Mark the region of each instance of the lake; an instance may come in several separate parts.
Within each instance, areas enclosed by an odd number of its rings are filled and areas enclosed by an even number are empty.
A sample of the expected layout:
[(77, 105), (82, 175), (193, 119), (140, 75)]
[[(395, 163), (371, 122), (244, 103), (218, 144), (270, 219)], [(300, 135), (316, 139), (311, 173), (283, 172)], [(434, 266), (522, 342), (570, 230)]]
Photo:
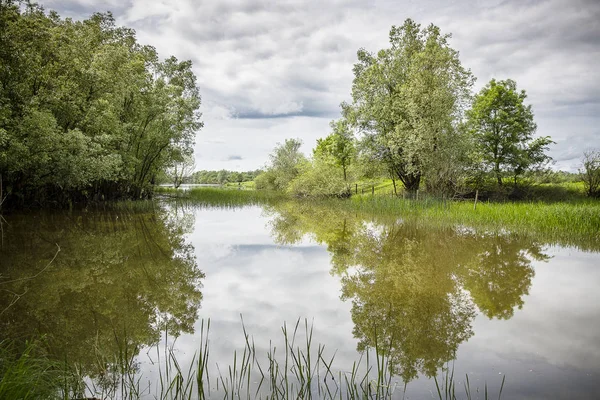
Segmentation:
[[(463, 397), (466, 373), (473, 398), (483, 398), (485, 387), (495, 399), (503, 382), (502, 399), (596, 399), (600, 374), (600, 254), (596, 248), (549, 244), (521, 233), (477, 231), (466, 226), (431, 226), (403, 216), (369, 217), (316, 204), (281, 202), (263, 206), (229, 207), (202, 207), (187, 203), (153, 203), (131, 209), (17, 213), (4, 216), (0, 257), (0, 339), (18, 342), (39, 338), (50, 357), (77, 369), (88, 390), (122, 399), (123, 395), (112, 389), (124, 364), (135, 378), (140, 398), (152, 398), (172, 356), (185, 371), (206, 341), (206, 328), (210, 320), (208, 365), (211, 377), (207, 385), (214, 398), (223, 397), (223, 385), (230, 376), (230, 365), (241, 363), (247, 339), (265, 370), (270, 366), (268, 352), (284, 366), (285, 348), (282, 325), (290, 336), (299, 321), (295, 345), (305, 348), (308, 335), (312, 347), (307, 352), (330, 362), (331, 377), (322, 366), (318, 378), (340, 386), (360, 359), (357, 370), (366, 371), (366, 349), (377, 348), (393, 374), (385, 382), (387, 398), (438, 399), (436, 384), (452, 373), (458, 398)], [(256, 367), (247, 377), (255, 386), (259, 380)], [(313, 383), (313, 397), (324, 398)], [(371, 350), (371, 366), (378, 360)], [(268, 382), (257, 393), (266, 393)]]

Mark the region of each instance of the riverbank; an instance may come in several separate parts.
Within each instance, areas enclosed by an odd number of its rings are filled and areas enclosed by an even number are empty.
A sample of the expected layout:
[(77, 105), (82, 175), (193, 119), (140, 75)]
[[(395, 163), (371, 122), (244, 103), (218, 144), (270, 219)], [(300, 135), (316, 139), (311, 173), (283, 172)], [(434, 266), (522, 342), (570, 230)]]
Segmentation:
[(437, 199), (423, 196), (419, 199), (407, 199), (388, 195), (359, 195), (344, 199), (296, 200), (280, 192), (252, 190), (238, 190), (214, 188), (198, 188), (184, 192), (170, 189), (159, 192), (167, 197), (190, 201), (206, 206), (228, 206), (232, 207), (256, 204), (267, 204), (284, 201), (293, 201), (305, 208), (319, 206), (363, 214), (366, 218), (399, 217), (425, 224), (448, 225), (461, 225), (467, 228), (480, 229), (488, 231), (507, 231), (536, 237), (545, 242), (559, 244), (563, 246), (575, 246), (584, 250), (600, 250), (600, 200), (580, 198), (566, 201), (545, 202), (541, 201), (529, 202), (500, 202), (465, 200), (451, 200)]

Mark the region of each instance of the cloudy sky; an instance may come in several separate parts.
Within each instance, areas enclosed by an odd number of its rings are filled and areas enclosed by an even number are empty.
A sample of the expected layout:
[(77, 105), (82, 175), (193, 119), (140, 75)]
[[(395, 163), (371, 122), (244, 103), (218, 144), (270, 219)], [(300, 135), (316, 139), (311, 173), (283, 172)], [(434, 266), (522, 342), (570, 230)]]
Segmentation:
[(112, 11), (119, 24), (134, 28), (141, 43), (155, 46), (163, 58), (171, 55), (193, 61), (203, 99), (202, 109), (205, 126), (196, 136), (196, 169), (248, 170), (263, 166), (275, 144), (291, 137), (302, 138), (306, 154), (314, 147), (316, 139), (328, 135), (328, 121), (339, 117), (339, 103), (350, 100), (352, 69), (359, 47), (374, 51), (387, 47), (389, 28), (411, 18), (424, 25), (435, 23), (445, 33), (452, 33), (451, 45), (460, 52), (461, 62), (477, 76), (476, 91), (492, 78), (516, 80), (518, 87), (526, 90), (535, 113), (539, 135), (550, 135), (556, 143), (551, 150), (556, 168), (576, 170), (583, 150), (600, 147), (600, 0), (446, 0), (326, 0), (254, 1), (232, 0), (40, 0), (41, 4), (65, 16), (82, 19), (97, 11)]

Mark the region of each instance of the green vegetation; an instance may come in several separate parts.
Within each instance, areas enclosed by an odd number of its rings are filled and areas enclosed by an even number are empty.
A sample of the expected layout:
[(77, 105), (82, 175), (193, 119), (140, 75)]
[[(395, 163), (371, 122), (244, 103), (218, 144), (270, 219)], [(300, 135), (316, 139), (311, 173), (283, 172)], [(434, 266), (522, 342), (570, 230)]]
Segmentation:
[(220, 188), (208, 187), (198, 187), (183, 191), (177, 189), (161, 187), (157, 189), (157, 193), (162, 195), (169, 199), (186, 202), (190, 202), (191, 204), (211, 207), (242, 207), (248, 205), (255, 205), (266, 204), (286, 198), (285, 194), (277, 191), (257, 190), (241, 190), (235, 185), (231, 187)]
[(288, 139), (282, 144), (278, 144), (270, 155), (270, 166), (254, 180), (257, 189), (275, 190), (286, 191), (290, 183), (297, 177), (300, 172), (301, 165), (307, 162), (306, 157), (299, 151), (303, 141), (297, 139)]
[(591, 197), (600, 198), (600, 151), (589, 151), (584, 153), (581, 173), (586, 193)]
[(458, 53), (448, 45), (449, 35), (442, 34), (439, 28), (433, 25), (424, 28), (408, 18), (401, 27), (392, 26), (389, 34), (390, 48), (381, 50), (374, 54), (362, 49), (358, 51), (358, 62), (353, 69), (355, 77), (352, 88), (352, 103), (342, 103), (343, 114), (350, 124), (366, 134), (364, 149), (384, 165), (392, 177), (401, 181), (408, 191), (415, 191), (419, 189), (422, 176), (426, 178), (431, 190), (441, 189), (435, 185), (443, 174), (450, 173), (447, 168), (456, 164), (462, 156), (463, 132), (456, 128), (462, 116), (462, 111), (468, 100), (473, 80), (471, 73), (460, 64)]
[[(293, 203), (298, 207), (311, 206), (317, 207), (321, 206), (360, 213), (365, 217), (398, 218), (415, 221), (426, 226), (463, 226), (481, 231), (494, 232), (506, 231), (535, 238), (544, 242), (576, 247), (586, 250), (598, 250), (600, 241), (600, 203), (592, 199), (585, 199), (583, 183), (543, 184), (530, 187), (527, 196), (534, 200), (526, 202), (502, 202), (478, 201), (476, 207), (474, 200), (453, 200), (435, 197), (420, 192), (417, 199), (415, 194), (407, 194), (405, 198), (396, 196), (393, 191), (393, 186), (390, 179), (358, 183), (358, 195), (354, 194), (350, 199), (321, 199), (318, 203), (299, 200)], [(246, 205), (276, 204), (294, 198), (279, 191), (253, 190), (238, 190), (214, 188), (195, 188), (186, 192), (173, 189), (161, 188), (160, 192), (174, 198), (190, 201), (194, 204), (209, 206), (239, 207)], [(297, 180), (301, 182), (302, 176), (298, 176)]]
[(215, 184), (236, 183), (253, 181), (262, 171), (258, 170), (242, 172), (222, 170), (218, 171), (211, 171), (202, 170), (193, 173), (187, 183), (204, 184)]
[(133, 30), (116, 26), (112, 14), (95, 14), (83, 22), (60, 18), (56, 12), (47, 13), (35, 3), (7, 0), (0, 3), (0, 111), (0, 191), (5, 206), (19, 207), (38, 205), (61, 204), (98, 199), (128, 198), (137, 199), (150, 196), (157, 174), (192, 153), (195, 132), (202, 127), (199, 111), (200, 97), (190, 61), (180, 61), (173, 57), (160, 61), (154, 48), (138, 44)]
[(570, 202), (512, 202), (498, 203), (478, 202), (475, 210), (473, 201), (446, 201), (424, 197), (419, 200), (405, 200), (382, 196), (370, 197), (366, 196), (354, 197), (348, 201), (329, 201), (332, 207), (349, 209), (368, 213), (402, 217), (416, 220), (423, 224), (440, 225), (455, 225), (495, 232), (506, 231), (538, 238), (544, 242), (577, 247), (586, 250), (598, 250), (600, 241), (600, 203), (590, 200)]
[(524, 90), (518, 92), (514, 80), (498, 81), (492, 79), (475, 98), (472, 108), (467, 112), (468, 120), (467, 124), (474, 136), (478, 152), (482, 161), (482, 171), (491, 170), (499, 185), (503, 185), (503, 175), (512, 176), (515, 185), (519, 176), (533, 167), (541, 165), (550, 159), (544, 153), (552, 142), (549, 137), (532, 138), (536, 128), (531, 105), (525, 106), (524, 101), (527, 97)]
[[(193, 171), (195, 167), (195, 163), (193, 155), (189, 154), (184, 156), (179, 160), (175, 160), (164, 172), (165, 178), (176, 188), (180, 187), (186, 180), (189, 180), (189, 176)], [(161, 180), (158, 177), (157, 180)]]
[(328, 136), (324, 139), (318, 139), (317, 144), (314, 150), (314, 155), (316, 159), (322, 159), (330, 162), (342, 168), (344, 181), (348, 181), (347, 172), (349, 166), (353, 163), (356, 156), (356, 150), (353, 135), (346, 120), (341, 119), (330, 123), (333, 133)]
[(61, 364), (48, 358), (44, 353), (41, 345), (37, 342), (28, 342), (24, 344), (24, 349), (18, 349), (16, 345), (7, 341), (0, 341), (0, 399), (21, 399), (25, 400), (50, 399), (57, 399), (61, 398), (60, 394), (64, 384), (69, 378)]
[[(97, 353), (98, 364), (107, 368), (104, 379), (87, 379), (78, 368), (59, 364), (42, 355), (38, 356), (32, 353), (42, 350), (40, 345), (30, 343), (22, 354), (15, 353), (11, 345), (0, 342), (0, 393), (3, 399), (50, 399), (92, 398), (137, 400), (152, 395), (159, 399), (181, 400), (204, 399), (219, 395), (226, 399), (246, 398), (251, 399), (343, 399), (347, 400), (370, 399), (393, 399), (403, 387), (392, 380), (386, 349), (380, 346), (365, 349), (359, 360), (354, 362), (350, 370), (339, 370), (334, 367), (335, 355), (328, 355), (323, 344), (313, 345), (313, 328), (305, 319), (302, 327), (299, 320), (292, 326), (282, 325), (283, 351), (271, 345), (266, 356), (257, 353), (254, 338), (248, 334), (242, 320), (242, 330), (245, 340), (245, 347), (239, 352), (235, 349), (232, 355), (233, 363), (222, 369), (217, 366), (217, 372), (211, 369), (209, 340), (210, 320), (201, 324), (198, 348), (189, 366), (180, 364), (172, 347), (166, 347), (162, 352), (157, 344), (146, 350), (155, 355), (160, 366), (158, 379), (148, 385), (135, 366), (137, 353), (120, 353), (114, 360)], [(440, 399), (456, 399), (456, 381), (447, 369), (441, 372), (441, 388), (436, 376), (434, 383)], [(472, 388), (467, 377), (464, 385), (465, 393), (459, 398), (472, 399), (471, 390), (478, 392), (480, 388)], [(488, 398), (486, 383), (484, 400)], [(500, 394), (504, 385), (503, 378)]]
[[(449, 46), (449, 35), (442, 34), (434, 24), (424, 28), (408, 18), (401, 27), (393, 26), (390, 32), (390, 47), (373, 54), (360, 48), (354, 70), (351, 103), (342, 103), (342, 119), (330, 123), (332, 131), (326, 138), (318, 139), (310, 160), (299, 153), (300, 141), (294, 139), (276, 147), (271, 156), (271, 165), (256, 180), (256, 189), (279, 190), (298, 197), (346, 197), (357, 193), (357, 184), (363, 190), (365, 181), (379, 181), (390, 178), (393, 195), (415, 197), (417, 191), (441, 198), (472, 198), (476, 196), (496, 200), (545, 200), (570, 199), (579, 197), (578, 190), (544, 187), (533, 188), (531, 184), (573, 182), (582, 180), (578, 175), (561, 172), (556, 173), (543, 169), (551, 159), (545, 154), (553, 141), (548, 137), (534, 137), (536, 126), (531, 105), (525, 104), (526, 92), (518, 89), (514, 80), (492, 80), (475, 96), (470, 92), (475, 78), (463, 67), (456, 51)], [(583, 175), (588, 196), (597, 196), (599, 184), (597, 154), (589, 153), (584, 164)], [(506, 178), (510, 178), (510, 187), (506, 185)]]

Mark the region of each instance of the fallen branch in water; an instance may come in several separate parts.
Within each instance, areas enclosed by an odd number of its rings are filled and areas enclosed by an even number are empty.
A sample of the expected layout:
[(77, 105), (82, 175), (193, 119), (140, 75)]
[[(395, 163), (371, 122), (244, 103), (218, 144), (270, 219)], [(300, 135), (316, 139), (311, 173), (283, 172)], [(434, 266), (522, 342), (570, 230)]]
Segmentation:
[(0, 282), (0, 284), (4, 284), (11, 283), (19, 281), (34, 279), (35, 278), (45, 271), (52, 263), (55, 259), (60, 251), (61, 251), (60, 246), (56, 243), (57, 249), (57, 250), (53, 257), (50, 261), (44, 268), (34, 275), (30, 277), (20, 278), (2, 282)]
[[(33, 279), (40, 275), (42, 273), (49, 267), (56, 258), (61, 249), (60, 250), (60, 245), (56, 244), (57, 250), (53, 257), (45, 267), (33, 276), (5, 281), (0, 283), (1, 284), (13, 283), (15, 282)], [(4, 291), (11, 293), (14, 297), (10, 304), (0, 312), (0, 316), (2, 315), (19, 300), (22, 296), (26, 294), (28, 290), (27, 289), (21, 294), (16, 293), (11, 291), (7, 289), (1, 289)]]

